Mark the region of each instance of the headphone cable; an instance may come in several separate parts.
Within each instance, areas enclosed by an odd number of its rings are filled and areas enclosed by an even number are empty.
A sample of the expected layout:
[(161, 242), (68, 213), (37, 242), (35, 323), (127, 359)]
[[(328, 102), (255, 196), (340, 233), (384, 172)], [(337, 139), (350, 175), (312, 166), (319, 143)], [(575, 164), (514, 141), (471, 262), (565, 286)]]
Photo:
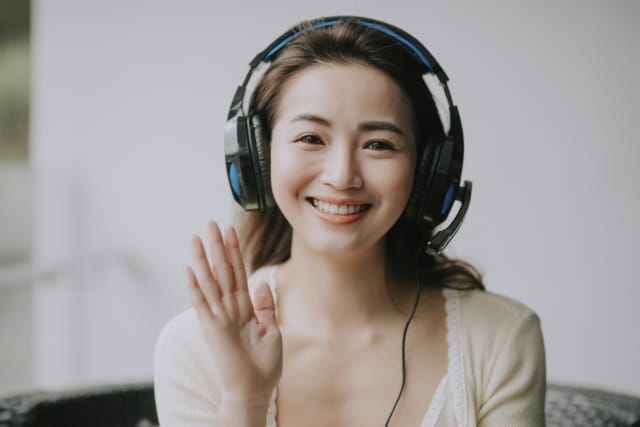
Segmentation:
[(402, 380), (400, 390), (389, 415), (385, 423), (385, 427), (388, 427), (392, 417), (402, 395), (404, 389), (406, 377), (405, 348), (406, 338), (409, 325), (416, 311), (420, 300), (421, 292), (421, 284), (420, 265), (421, 255), (428, 245), (428, 239), (426, 239), (420, 244), (416, 259), (416, 294), (414, 304), (405, 324), (403, 332), (402, 343)]

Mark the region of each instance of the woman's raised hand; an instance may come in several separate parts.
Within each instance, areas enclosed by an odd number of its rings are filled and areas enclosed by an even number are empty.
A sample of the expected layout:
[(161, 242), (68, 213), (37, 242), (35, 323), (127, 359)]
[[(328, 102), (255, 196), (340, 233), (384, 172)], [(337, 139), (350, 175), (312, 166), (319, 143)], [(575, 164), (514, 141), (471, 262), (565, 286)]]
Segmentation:
[(218, 225), (213, 221), (209, 221), (207, 228), (210, 263), (199, 235), (192, 238), (192, 251), (194, 268), (186, 267), (187, 285), (191, 301), (201, 325), (217, 371), (222, 383), (222, 399), (240, 405), (264, 404), (268, 402), (282, 372), (282, 338), (276, 321), (274, 301), (268, 285), (263, 281), (255, 291), (253, 304), (250, 298), (246, 274), (236, 232), (233, 227), (226, 228), (224, 240)]

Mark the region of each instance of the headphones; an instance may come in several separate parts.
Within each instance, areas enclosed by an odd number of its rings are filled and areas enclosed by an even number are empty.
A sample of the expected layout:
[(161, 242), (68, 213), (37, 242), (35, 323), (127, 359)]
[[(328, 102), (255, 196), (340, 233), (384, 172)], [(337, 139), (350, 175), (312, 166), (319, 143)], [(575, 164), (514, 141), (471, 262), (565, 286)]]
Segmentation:
[(250, 68), (242, 84), (237, 88), (230, 107), (225, 128), (225, 157), (228, 180), (235, 200), (246, 210), (263, 210), (275, 205), (270, 185), (268, 142), (260, 119), (255, 115), (248, 115), (245, 100), (249, 83), (257, 68), (270, 63), (289, 42), (305, 32), (333, 26), (347, 20), (383, 33), (395, 41), (417, 64), (423, 75), (432, 73), (439, 80), (447, 99), (451, 126), (447, 132), (430, 137), (418, 162), (412, 191), (404, 214), (409, 221), (417, 225), (425, 233), (431, 233), (445, 221), (455, 200), (460, 201), (461, 205), (455, 217), (447, 227), (436, 232), (427, 243), (426, 251), (436, 255), (446, 247), (461, 225), (470, 202), (472, 185), (469, 180), (460, 185), (464, 151), (462, 126), (458, 109), (453, 103), (447, 84), (448, 77), (431, 53), (416, 39), (401, 29), (381, 21), (355, 16), (335, 16), (313, 20), (311, 27), (302, 29), (295, 27), (284, 33), (254, 57), (250, 64)]

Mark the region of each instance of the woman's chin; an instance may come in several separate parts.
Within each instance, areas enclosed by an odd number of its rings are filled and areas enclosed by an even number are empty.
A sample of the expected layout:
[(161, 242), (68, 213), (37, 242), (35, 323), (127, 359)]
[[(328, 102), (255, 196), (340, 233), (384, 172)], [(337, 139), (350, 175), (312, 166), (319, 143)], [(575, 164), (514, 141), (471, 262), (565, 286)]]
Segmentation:
[(362, 256), (370, 257), (378, 248), (378, 246), (382, 244), (381, 239), (374, 243), (369, 239), (357, 238), (360, 236), (350, 236), (345, 233), (317, 232), (306, 236), (298, 236), (296, 245), (313, 255), (335, 260), (337, 261), (354, 260)]

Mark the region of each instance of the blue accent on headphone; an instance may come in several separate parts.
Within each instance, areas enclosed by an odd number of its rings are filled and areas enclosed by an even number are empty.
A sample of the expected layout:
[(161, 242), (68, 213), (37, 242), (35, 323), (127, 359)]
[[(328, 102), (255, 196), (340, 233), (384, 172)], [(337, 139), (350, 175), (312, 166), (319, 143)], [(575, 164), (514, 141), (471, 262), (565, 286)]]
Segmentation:
[(452, 182), (449, 187), (445, 196), (444, 199), (441, 211), (441, 215), (447, 213), (451, 206), (454, 200), (455, 190), (455, 186)]
[(402, 43), (414, 52), (422, 61), (426, 65), (429, 70), (433, 72), (433, 68), (431, 64), (422, 52), (411, 42), (397, 33), (379, 24), (373, 23), (367, 21), (361, 20), (357, 20), (356, 22), (364, 26), (372, 28), (382, 32), (394, 38)]
[(233, 192), (237, 195), (240, 196), (241, 192), (241, 188), (239, 179), (235, 164), (231, 164), (228, 172), (229, 178)]
[(300, 35), (309, 30), (332, 26), (343, 21), (342, 19), (328, 21), (314, 25), (312, 28), (306, 29), (302, 31), (297, 32), (287, 37), (279, 43), (273, 48), (265, 55), (263, 60), (267, 60), (281, 49), (288, 43), (292, 40), (296, 38)]
[[(360, 25), (375, 29), (388, 35), (397, 40), (406, 46), (426, 65), (429, 70), (433, 72), (433, 67), (422, 51), (411, 42), (399, 34), (382, 25), (362, 20), (355, 21)], [(324, 22), (314, 25), (312, 28), (297, 32), (287, 37), (279, 43), (265, 55), (263, 60), (268, 60), (288, 43), (310, 29), (315, 29), (332, 26), (341, 22), (343, 22), (343, 19), (337, 19)]]

